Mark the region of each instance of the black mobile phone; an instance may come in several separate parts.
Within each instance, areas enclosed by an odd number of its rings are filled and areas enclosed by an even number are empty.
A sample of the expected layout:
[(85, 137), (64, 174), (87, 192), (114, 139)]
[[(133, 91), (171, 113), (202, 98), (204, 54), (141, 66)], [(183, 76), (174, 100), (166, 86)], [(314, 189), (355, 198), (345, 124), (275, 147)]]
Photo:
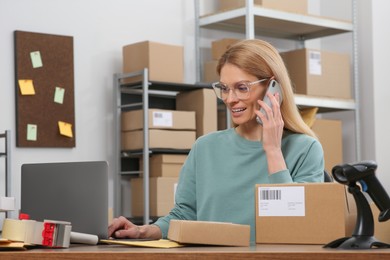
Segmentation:
[[(265, 95), (263, 100), (266, 104), (272, 108), (272, 104), (267, 94), (269, 92), (273, 95), (275, 95), (277, 93), (279, 93), (279, 104), (281, 104), (283, 99), (282, 92), (279, 84), (276, 80), (272, 79), (269, 84), (267, 88), (267, 91)], [(257, 122), (262, 125), (262, 122), (260, 118), (258, 117), (256, 117)], [(266, 114), (264, 109), (262, 107), (260, 110), (261, 113)]]

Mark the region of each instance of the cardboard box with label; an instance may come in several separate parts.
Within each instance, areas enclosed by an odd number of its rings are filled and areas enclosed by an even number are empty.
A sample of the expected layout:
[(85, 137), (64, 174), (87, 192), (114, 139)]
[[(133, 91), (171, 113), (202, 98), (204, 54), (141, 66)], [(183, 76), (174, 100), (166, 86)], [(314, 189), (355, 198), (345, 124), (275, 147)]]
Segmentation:
[(281, 53), (283, 59), (289, 73), (296, 94), (302, 94), (312, 96), (328, 97), (335, 98), (350, 99), (352, 98), (351, 89), (351, 81), (350, 58), (348, 54), (339, 53), (310, 49), (300, 49)]
[(342, 122), (339, 120), (319, 119), (317, 118), (314, 122), (312, 129), (317, 135), (322, 146), (324, 151), (325, 169), (330, 173), (332, 172), (332, 168), (336, 165), (343, 163), (343, 154), (342, 131)]
[[(307, 14), (308, 4), (307, 0), (294, 0), (293, 2), (290, 0), (254, 0), (254, 4), (265, 8), (276, 9), (282, 11), (303, 14)], [(218, 5), (219, 3), (219, 10), (222, 11), (239, 8), (245, 6), (245, 0), (219, 0)]]
[[(150, 215), (151, 216), (156, 217), (163, 216), (167, 215), (174, 206), (175, 202), (174, 198), (177, 186), (178, 178), (164, 177), (151, 177), (149, 180)], [(143, 178), (135, 178), (130, 180), (131, 190), (131, 212), (133, 217), (144, 216), (144, 208), (143, 185)]]
[[(123, 47), (123, 72), (126, 73), (139, 71), (145, 68), (149, 68), (149, 81), (156, 81), (180, 83), (184, 83), (184, 60), (183, 47), (179, 46), (160, 43), (149, 41), (144, 41), (128, 45)], [(139, 81), (142, 79), (140, 76), (126, 82)]]
[[(173, 110), (153, 109), (148, 109), (148, 116), (149, 120), (148, 127), (151, 129), (166, 129), (189, 130), (196, 130), (195, 112), (191, 111), (177, 111)], [(127, 131), (143, 129), (143, 110), (134, 110), (132, 111), (122, 112), (121, 119), (122, 131)]]
[(171, 220), (168, 232), (168, 239), (181, 243), (188, 244), (220, 245), (225, 246), (250, 246), (250, 226), (230, 223), (218, 222), (197, 221), (179, 220)]
[[(149, 148), (154, 148), (177, 149), (191, 149), (192, 146), (196, 139), (196, 132), (194, 131), (163, 130), (159, 129), (149, 129)], [(143, 142), (144, 130), (136, 130), (134, 131), (130, 131), (122, 132), (121, 135), (122, 140), (121, 147), (122, 150), (134, 150), (143, 149)]]
[(198, 90), (181, 92), (177, 95), (176, 100), (176, 109), (183, 111), (195, 111), (196, 115), (196, 136), (197, 138), (203, 135), (217, 130), (217, 99), (215, 94), (212, 89), (200, 89)]
[(351, 236), (356, 220), (356, 206), (351, 196), (346, 193), (345, 186), (337, 183), (294, 183), (292, 184), (263, 184), (256, 185), (256, 243), (287, 244), (326, 244), (334, 240), (347, 236)]
[[(152, 155), (149, 159), (149, 177), (179, 177), (180, 172), (183, 165), (187, 157), (187, 154), (158, 154)], [(143, 171), (143, 159), (141, 158), (139, 163), (139, 167), (141, 171)]]

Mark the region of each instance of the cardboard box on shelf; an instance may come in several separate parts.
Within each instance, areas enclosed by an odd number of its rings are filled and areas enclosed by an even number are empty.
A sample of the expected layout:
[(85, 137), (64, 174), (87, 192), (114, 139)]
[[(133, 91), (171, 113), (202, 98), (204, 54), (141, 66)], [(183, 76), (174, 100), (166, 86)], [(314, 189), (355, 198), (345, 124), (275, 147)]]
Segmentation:
[[(195, 112), (191, 111), (177, 111), (173, 110), (153, 109), (148, 110), (149, 123), (148, 125), (150, 129), (167, 129), (190, 130), (196, 130)], [(143, 129), (143, 110), (135, 110), (131, 111), (122, 112), (121, 119), (122, 131), (127, 131), (134, 130)]]
[(234, 44), (240, 41), (242, 39), (230, 38), (223, 38), (225, 39), (221, 39), (213, 41), (212, 41), (211, 45), (212, 59), (215, 60), (219, 60), (220, 58), (225, 52), (228, 49)]
[(217, 60), (210, 60), (212, 61), (207, 61), (204, 63), (203, 72), (203, 82), (211, 83), (219, 81), (219, 76), (216, 70), (216, 69), (218, 62)]
[(217, 99), (213, 90), (211, 89), (200, 89), (198, 90), (181, 92), (177, 95), (176, 100), (176, 109), (183, 111), (195, 111), (196, 115), (196, 136), (197, 138), (203, 135), (217, 130)]
[(319, 119), (317, 118), (312, 126), (312, 130), (316, 133), (323, 148), (324, 152), (325, 165), (325, 169), (330, 173), (332, 172), (332, 168), (336, 165), (343, 163), (343, 153), (342, 130), (342, 122), (339, 120)]
[(281, 53), (283, 59), (289, 73), (295, 93), (315, 96), (348, 99), (352, 99), (351, 88), (350, 58), (348, 54), (339, 53), (310, 49), (300, 49)]
[(238, 224), (219, 222), (196, 221), (178, 220), (171, 220), (168, 232), (168, 239), (181, 243), (196, 244), (218, 245), (231, 246), (250, 246), (250, 226)]
[[(196, 132), (194, 131), (165, 130), (156, 129), (149, 129), (149, 148), (155, 148), (178, 149), (191, 149), (192, 146), (196, 139)], [(126, 131), (121, 133), (122, 139), (121, 146), (122, 150), (137, 150), (143, 148), (143, 130), (136, 130), (134, 131)]]
[[(149, 160), (149, 177), (179, 177), (180, 172), (183, 165), (187, 157), (187, 154), (157, 154), (151, 156)], [(141, 158), (139, 162), (139, 167), (140, 171), (143, 171), (143, 159)], [(142, 176), (142, 172), (141, 174), (140, 176)]]
[(351, 236), (356, 219), (356, 206), (352, 205), (350, 197), (346, 192), (345, 186), (338, 183), (295, 183), (291, 184), (260, 184), (256, 185), (256, 243), (289, 244), (326, 244), (334, 240), (347, 236)]
[[(293, 3), (289, 0), (254, 0), (254, 6), (258, 5), (265, 8), (276, 9), (282, 11), (303, 14), (307, 14), (308, 6), (308, 0), (294, 0)], [(221, 11), (239, 8), (245, 6), (245, 0), (219, 0), (218, 5), (219, 3), (219, 10)]]
[[(145, 68), (149, 68), (149, 81), (157, 81), (179, 83), (184, 83), (184, 62), (183, 47), (179, 46), (149, 41), (144, 41), (127, 45), (123, 47), (123, 72), (126, 73), (139, 71)], [(136, 78), (129, 79), (125, 82), (141, 81), (141, 77), (134, 77)]]
[[(174, 199), (178, 178), (166, 177), (150, 177), (149, 180), (149, 186), (150, 208), (150, 216), (156, 217), (163, 216), (167, 215), (174, 206)], [(143, 182), (143, 178), (135, 178), (130, 180), (131, 190), (131, 212), (133, 217), (143, 216), (144, 212)]]

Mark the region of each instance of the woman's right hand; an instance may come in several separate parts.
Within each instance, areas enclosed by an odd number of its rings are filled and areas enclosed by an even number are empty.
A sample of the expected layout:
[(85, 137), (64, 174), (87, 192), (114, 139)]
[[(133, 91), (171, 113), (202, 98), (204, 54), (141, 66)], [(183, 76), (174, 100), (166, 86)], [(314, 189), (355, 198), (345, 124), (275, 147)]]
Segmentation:
[(134, 224), (123, 216), (117, 217), (119, 218), (114, 218), (112, 222), (108, 228), (108, 236), (115, 238), (124, 238), (147, 239), (161, 239), (162, 235), (161, 231), (159, 227), (155, 225), (148, 225), (138, 226)]

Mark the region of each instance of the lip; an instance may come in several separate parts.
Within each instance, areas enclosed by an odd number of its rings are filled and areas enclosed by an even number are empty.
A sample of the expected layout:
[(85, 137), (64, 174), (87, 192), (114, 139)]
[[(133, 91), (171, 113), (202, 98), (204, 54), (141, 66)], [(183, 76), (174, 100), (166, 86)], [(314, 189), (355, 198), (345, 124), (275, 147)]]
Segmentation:
[(242, 107), (238, 107), (240, 108), (231, 108), (230, 111), (232, 115), (232, 116), (237, 117), (241, 116), (246, 110), (246, 108)]

